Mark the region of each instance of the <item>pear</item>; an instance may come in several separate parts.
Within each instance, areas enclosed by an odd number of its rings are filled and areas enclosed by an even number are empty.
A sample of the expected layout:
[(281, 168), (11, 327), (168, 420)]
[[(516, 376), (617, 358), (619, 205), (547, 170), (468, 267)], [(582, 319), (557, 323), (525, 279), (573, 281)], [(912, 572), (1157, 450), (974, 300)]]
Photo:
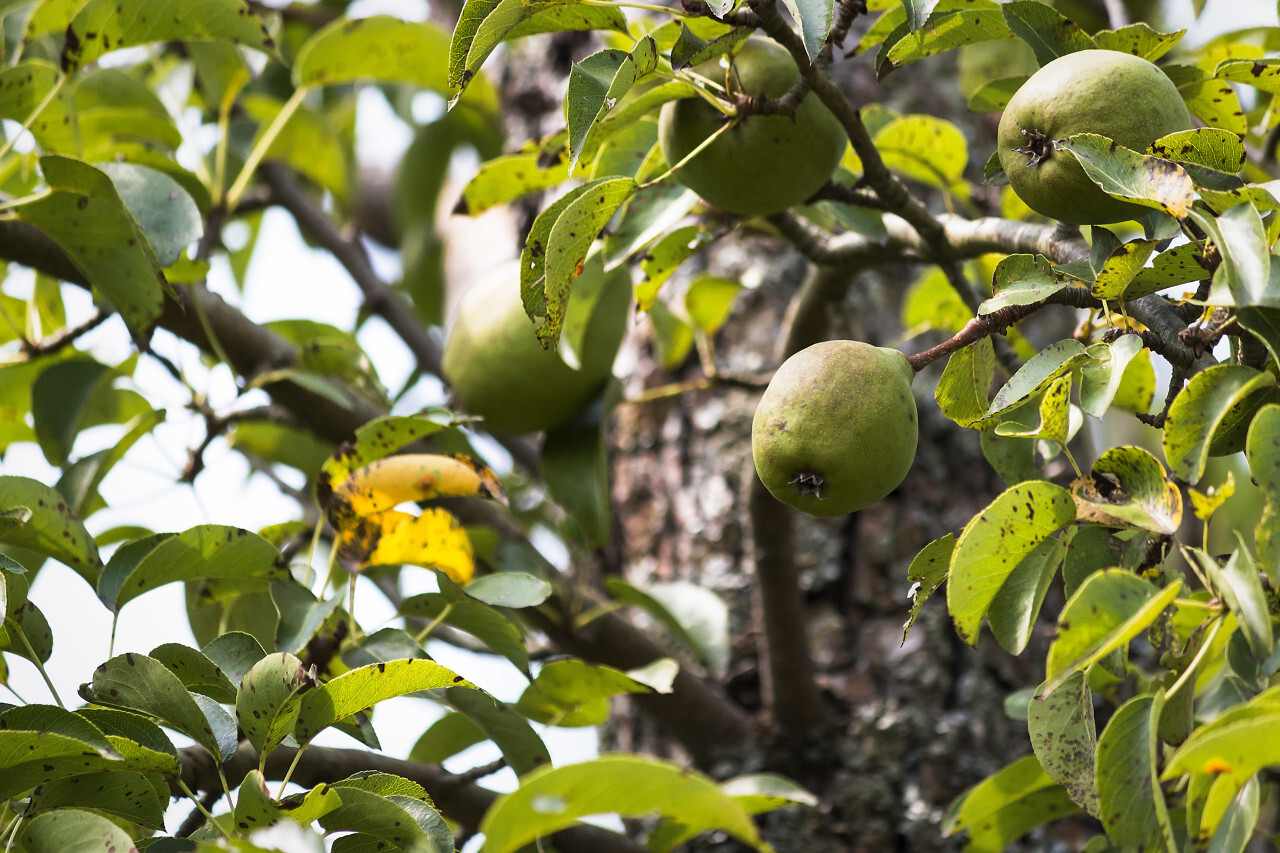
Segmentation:
[(901, 483), (913, 462), (918, 436), (917, 410), (910, 386), (914, 372), (903, 353), (855, 341), (839, 340), (815, 344), (793, 355), (778, 369), (763, 395), (754, 415), (752, 430), (753, 460), (761, 481), (776, 499), (816, 516), (836, 516), (860, 510), (882, 499)]

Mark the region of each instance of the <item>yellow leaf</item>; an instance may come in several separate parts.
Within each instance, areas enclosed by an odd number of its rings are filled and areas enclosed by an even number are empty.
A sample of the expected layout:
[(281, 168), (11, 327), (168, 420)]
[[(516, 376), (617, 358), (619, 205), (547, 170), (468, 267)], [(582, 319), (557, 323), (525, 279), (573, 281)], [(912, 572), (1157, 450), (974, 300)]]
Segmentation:
[(394, 510), (358, 517), (354, 524), (341, 530), (338, 539), (338, 560), (346, 570), (358, 572), (373, 566), (406, 564), (441, 569), (458, 585), (464, 585), (470, 581), (474, 571), (473, 551), (465, 530), (455, 517), (443, 509), (429, 507), (419, 516)]
[(328, 500), (328, 514), (335, 527), (340, 529), (352, 525), (352, 517), (362, 517), (380, 513), (406, 501), (419, 501), (439, 497), (476, 496), (490, 498), (505, 503), (505, 494), (496, 475), (485, 466), (468, 457), (427, 454), (406, 454), (385, 458), (354, 470), (336, 486)]

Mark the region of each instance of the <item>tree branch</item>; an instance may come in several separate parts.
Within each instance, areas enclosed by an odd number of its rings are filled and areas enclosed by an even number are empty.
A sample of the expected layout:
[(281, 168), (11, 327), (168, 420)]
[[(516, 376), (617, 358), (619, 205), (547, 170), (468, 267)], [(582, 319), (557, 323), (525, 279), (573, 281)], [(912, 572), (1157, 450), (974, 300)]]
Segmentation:
[[(260, 168), (260, 174), (272, 189), (272, 199), (292, 215), (300, 229), (328, 251), (343, 265), (363, 294), (366, 308), (383, 319), (405, 343), (416, 358), (421, 369), (437, 376), (441, 375), (441, 350), (410, 305), (377, 275), (359, 238), (344, 236), (285, 168), (277, 164), (267, 163)], [(495, 436), (519, 464), (531, 471), (537, 470), (538, 454), (533, 445), (521, 438)]]
[[(485, 813), (499, 795), (437, 766), (402, 760), (363, 750), (309, 746), (302, 753), (290, 779), (304, 788), (335, 782), (362, 771), (376, 771), (400, 776), (420, 784), (430, 795), (436, 807), (448, 817), (472, 829), (478, 827)], [(622, 835), (584, 823), (551, 835), (557, 848), (565, 853), (643, 853), (644, 848)], [(221, 790), (222, 784), (214, 761), (206, 750), (196, 747), (189, 747), (179, 751), (182, 781), (193, 791)], [(249, 743), (242, 743), (235, 756), (222, 766), (229, 785), (237, 786), (250, 771), (258, 768), (259, 756)], [(267, 756), (263, 773), (267, 780), (282, 781), (299, 750), (280, 747)]]

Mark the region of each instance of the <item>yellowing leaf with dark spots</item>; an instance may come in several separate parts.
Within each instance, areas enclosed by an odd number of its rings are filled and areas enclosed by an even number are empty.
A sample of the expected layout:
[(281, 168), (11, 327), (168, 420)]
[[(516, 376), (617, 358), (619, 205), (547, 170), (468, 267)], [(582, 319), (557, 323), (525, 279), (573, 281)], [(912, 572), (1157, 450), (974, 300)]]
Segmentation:
[(345, 480), (335, 486), (328, 502), (329, 519), (340, 529), (351, 524), (350, 518), (376, 514), (392, 508), (401, 503), (443, 497), (486, 497), (506, 503), (505, 493), (497, 477), (490, 469), (468, 457), (427, 454), (406, 454), (382, 459), (352, 471)]
[(474, 572), (474, 560), (472, 546), (460, 522), (447, 511), (430, 507), (419, 516), (393, 510), (362, 517), (352, 526), (340, 530), (338, 541), (338, 560), (348, 571), (360, 571), (371, 566), (407, 564), (439, 569), (460, 585), (468, 583)]

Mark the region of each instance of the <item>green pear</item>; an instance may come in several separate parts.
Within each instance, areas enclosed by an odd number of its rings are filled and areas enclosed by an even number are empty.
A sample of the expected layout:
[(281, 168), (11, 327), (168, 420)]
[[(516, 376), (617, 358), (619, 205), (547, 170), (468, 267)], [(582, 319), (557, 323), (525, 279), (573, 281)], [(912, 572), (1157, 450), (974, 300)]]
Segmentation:
[(777, 371), (760, 400), (753, 419), (752, 446), (755, 468), (762, 482), (776, 499), (816, 516), (833, 516), (854, 512), (881, 500), (901, 483), (913, 462), (918, 436), (917, 410), (910, 386), (915, 371), (901, 352), (854, 341), (838, 340), (815, 344), (791, 356)]
[[(572, 368), (556, 353), (542, 349), (521, 301), (519, 261), (501, 265), (468, 288), (459, 300), (443, 349), (442, 372), (462, 410), (483, 417), (487, 429), (500, 434), (520, 434), (546, 430), (571, 421), (600, 391), (609, 375), (625, 331), (632, 290), (625, 266), (606, 274), (598, 255), (588, 260), (574, 285), (575, 294), (599, 287), (579, 356), (580, 368)], [(579, 310), (571, 299), (569, 311)]]

